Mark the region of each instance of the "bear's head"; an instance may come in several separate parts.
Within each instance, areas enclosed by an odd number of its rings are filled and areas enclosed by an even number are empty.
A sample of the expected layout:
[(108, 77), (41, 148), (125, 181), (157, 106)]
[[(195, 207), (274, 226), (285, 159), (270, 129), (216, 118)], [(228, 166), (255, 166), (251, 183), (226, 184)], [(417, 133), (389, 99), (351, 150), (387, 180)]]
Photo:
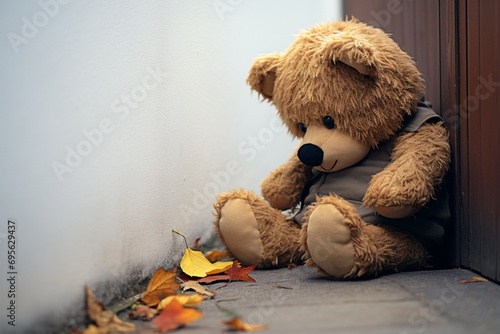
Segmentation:
[(335, 172), (361, 161), (370, 150), (393, 136), (402, 127), (404, 116), (411, 114), (424, 90), (422, 77), (413, 60), (383, 31), (360, 22), (354, 19), (318, 25), (302, 32), (285, 52), (262, 55), (255, 60), (250, 70), (247, 81), (253, 90), (275, 105), (282, 120), (292, 135), (302, 139), (298, 154), (299, 158), (303, 163), (323, 172)]

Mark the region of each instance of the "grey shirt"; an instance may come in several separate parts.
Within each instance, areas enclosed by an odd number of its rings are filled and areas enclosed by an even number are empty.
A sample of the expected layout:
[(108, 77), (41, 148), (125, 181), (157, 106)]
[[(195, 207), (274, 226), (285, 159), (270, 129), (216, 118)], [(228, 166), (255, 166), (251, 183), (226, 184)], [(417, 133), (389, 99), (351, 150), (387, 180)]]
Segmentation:
[[(449, 219), (450, 214), (448, 204), (448, 195), (444, 184), (437, 190), (436, 199), (431, 199), (428, 204), (413, 216), (400, 219), (394, 219), (386, 218), (377, 214), (373, 208), (369, 208), (362, 205), (362, 200), (365, 194), (372, 176), (380, 172), (389, 164), (393, 148), (393, 139), (381, 143), (378, 147), (371, 150), (363, 160), (352, 166), (336, 172), (326, 173), (313, 170), (313, 176), (306, 186), (302, 194), (302, 208), (294, 218), (297, 223), (301, 224), (307, 207), (316, 201), (316, 196), (327, 196), (331, 194), (337, 194), (352, 204), (365, 222), (377, 225), (388, 225), (397, 227), (405, 230), (424, 240), (432, 242), (440, 240), (444, 233), (444, 226)], [(432, 110), (430, 104), (421, 101), (412, 115), (406, 118), (401, 132), (415, 132), (425, 123), (442, 121), (441, 117)]]

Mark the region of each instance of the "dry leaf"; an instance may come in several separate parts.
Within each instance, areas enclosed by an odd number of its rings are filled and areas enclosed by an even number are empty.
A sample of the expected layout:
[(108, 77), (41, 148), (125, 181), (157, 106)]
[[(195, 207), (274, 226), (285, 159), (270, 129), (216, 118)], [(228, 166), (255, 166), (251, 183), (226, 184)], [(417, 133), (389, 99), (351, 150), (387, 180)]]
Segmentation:
[(206, 258), (211, 262), (215, 262), (225, 258), (231, 257), (230, 253), (226, 251), (211, 251), (206, 254)]
[(169, 271), (167, 271), (163, 268), (159, 268), (152, 277), (149, 282), (146, 290), (142, 299), (145, 304), (149, 306), (155, 306), (163, 299), (171, 295), (175, 295), (179, 288), (179, 284), (176, 278), (176, 267)]
[(197, 293), (195, 294), (183, 294), (175, 295), (167, 297), (160, 302), (157, 307), (157, 310), (161, 310), (165, 308), (173, 299), (177, 300), (181, 305), (190, 307), (199, 305), (202, 301), (206, 299), (206, 298)]
[(228, 321), (223, 322), (223, 323), (232, 327), (232, 329), (240, 331), (259, 331), (263, 330), (267, 328), (267, 326), (263, 324), (259, 325), (251, 325), (243, 321), (238, 317), (235, 317)]
[(199, 294), (206, 295), (210, 297), (216, 296), (214, 295), (216, 294), (212, 292), (207, 290), (201, 286), (198, 282), (194, 281), (189, 281), (182, 283), (181, 286), (184, 292), (185, 291), (191, 289), (199, 293)]
[(485, 278), (477, 276), (474, 276), (470, 279), (466, 280), (462, 280), (457, 283), (462, 284), (473, 283), (480, 282), (487, 282), (489, 281)]
[(87, 303), (87, 310), (89, 318), (98, 326), (90, 326), (83, 332), (87, 334), (95, 333), (104, 334), (110, 332), (127, 332), (134, 331), (136, 328), (134, 324), (122, 321), (115, 313), (109, 310), (104, 310), (103, 304), (95, 299), (95, 297), (93, 293), (88, 286), (85, 286)]
[(238, 262), (239, 261), (234, 261), (232, 267), (228, 270), (226, 272), (231, 278), (231, 280), (236, 281), (244, 281), (255, 282), (255, 279), (249, 276), (249, 273), (253, 271), (255, 268), (255, 266), (243, 267), (239, 267)]
[(186, 249), (180, 263), (180, 266), (184, 273), (192, 277), (205, 277), (208, 275), (217, 274), (225, 271), (232, 266), (232, 262), (220, 262), (212, 263), (208, 261), (201, 251), (193, 250), (189, 248), (186, 237), (176, 230), (172, 230), (173, 233), (177, 234), (183, 238), (186, 246)]
[(193, 248), (198, 251), (200, 250), (199, 242), (201, 238), (202, 237), (198, 237), (193, 243)]
[(195, 281), (199, 283), (209, 284), (218, 281), (244, 281), (255, 282), (255, 279), (249, 276), (249, 273), (254, 270), (255, 266), (245, 267), (240, 267), (238, 261), (234, 261), (232, 267), (225, 272), (225, 274), (216, 275), (212, 275), (201, 278), (193, 279), (187, 276), (186, 280), (191, 280)]
[(166, 332), (181, 327), (202, 317), (202, 313), (196, 309), (188, 308), (184, 308), (178, 301), (174, 299), (169, 303), (153, 321), (153, 324), (156, 325), (161, 332)]
[(202, 252), (198, 251), (194, 251), (187, 247), (179, 265), (183, 271), (183, 272), (192, 277), (205, 277), (209, 275), (221, 273), (227, 270), (232, 267), (232, 262), (224, 262), (220, 261), (212, 263), (206, 259)]
[(103, 331), (96, 326), (92, 324), (90, 324), (87, 328), (82, 331), (81, 334), (101, 334), (108, 333)]
[(193, 281), (200, 283), (208, 284), (219, 281), (230, 281), (232, 277), (227, 274), (221, 274), (219, 275), (212, 275), (201, 278), (195, 279)]
[(145, 305), (138, 305), (135, 309), (134, 311), (129, 313), (129, 318), (135, 319), (141, 317), (146, 319), (147, 320), (151, 320), (158, 312), (158, 310)]

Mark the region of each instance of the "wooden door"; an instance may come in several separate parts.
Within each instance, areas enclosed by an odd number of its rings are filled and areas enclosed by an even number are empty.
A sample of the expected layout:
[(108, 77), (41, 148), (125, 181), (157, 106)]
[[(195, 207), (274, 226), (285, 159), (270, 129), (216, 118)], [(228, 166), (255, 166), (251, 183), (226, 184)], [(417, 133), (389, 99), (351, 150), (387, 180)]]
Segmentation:
[(500, 58), (500, 2), (495, 0), (469, 0), (461, 1), (458, 9), (459, 19), (459, 31), (462, 42), (459, 46), (460, 67), (459, 74), (461, 78), (459, 97), (460, 127), (459, 134), (462, 139), (460, 148), (463, 197), (462, 202), (463, 210), (461, 250), (461, 263), (493, 279), (500, 280), (500, 179), (498, 175), (500, 167), (500, 68), (499, 64)]

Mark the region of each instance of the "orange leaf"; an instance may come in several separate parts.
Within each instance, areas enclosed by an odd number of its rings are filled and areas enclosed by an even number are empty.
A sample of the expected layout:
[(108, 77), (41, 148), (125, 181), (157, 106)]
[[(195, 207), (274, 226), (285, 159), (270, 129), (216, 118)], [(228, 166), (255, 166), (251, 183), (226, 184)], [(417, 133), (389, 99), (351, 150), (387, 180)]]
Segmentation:
[(215, 262), (225, 258), (231, 257), (231, 256), (228, 252), (224, 251), (211, 251), (206, 254), (206, 258), (211, 262)]
[(173, 299), (161, 312), (153, 321), (153, 324), (156, 325), (161, 332), (166, 332), (183, 326), (187, 324), (197, 320), (202, 317), (202, 313), (196, 309), (188, 308), (183, 307), (177, 300)]
[(140, 317), (144, 318), (147, 320), (151, 320), (158, 312), (158, 310), (154, 309), (151, 308), (145, 305), (138, 305), (135, 309), (134, 311), (129, 313), (129, 318), (134, 319)]
[(229, 321), (223, 322), (225, 324), (231, 326), (234, 330), (245, 331), (258, 331), (263, 330), (267, 328), (267, 326), (263, 324), (259, 325), (251, 325), (243, 321), (238, 317), (235, 317)]
[(134, 324), (120, 320), (117, 315), (113, 312), (109, 310), (104, 310), (103, 304), (95, 299), (95, 297), (93, 293), (88, 286), (85, 286), (86, 297), (87, 301), (87, 310), (89, 318), (97, 325), (90, 325), (83, 333), (97, 333), (104, 334), (110, 332), (127, 332), (134, 331), (136, 328)]
[(171, 295), (175, 295), (180, 286), (176, 278), (176, 268), (175, 267), (171, 270), (167, 271), (163, 268), (159, 268), (152, 277), (149, 282), (146, 290), (142, 299), (145, 304), (149, 306), (156, 306), (160, 301), (166, 297)]
[(238, 261), (234, 261), (232, 267), (225, 272), (231, 277), (231, 280), (236, 281), (246, 281), (255, 282), (255, 279), (249, 276), (249, 273), (253, 271), (255, 268), (255, 266), (243, 267), (239, 267), (238, 265)]
[(184, 306), (190, 306), (188, 307), (198, 306), (201, 302), (202, 301), (206, 299), (206, 297), (204, 297), (198, 293), (194, 294), (180, 294), (167, 297), (160, 302), (157, 307), (157, 310), (161, 310), (167, 305), (174, 299)]

